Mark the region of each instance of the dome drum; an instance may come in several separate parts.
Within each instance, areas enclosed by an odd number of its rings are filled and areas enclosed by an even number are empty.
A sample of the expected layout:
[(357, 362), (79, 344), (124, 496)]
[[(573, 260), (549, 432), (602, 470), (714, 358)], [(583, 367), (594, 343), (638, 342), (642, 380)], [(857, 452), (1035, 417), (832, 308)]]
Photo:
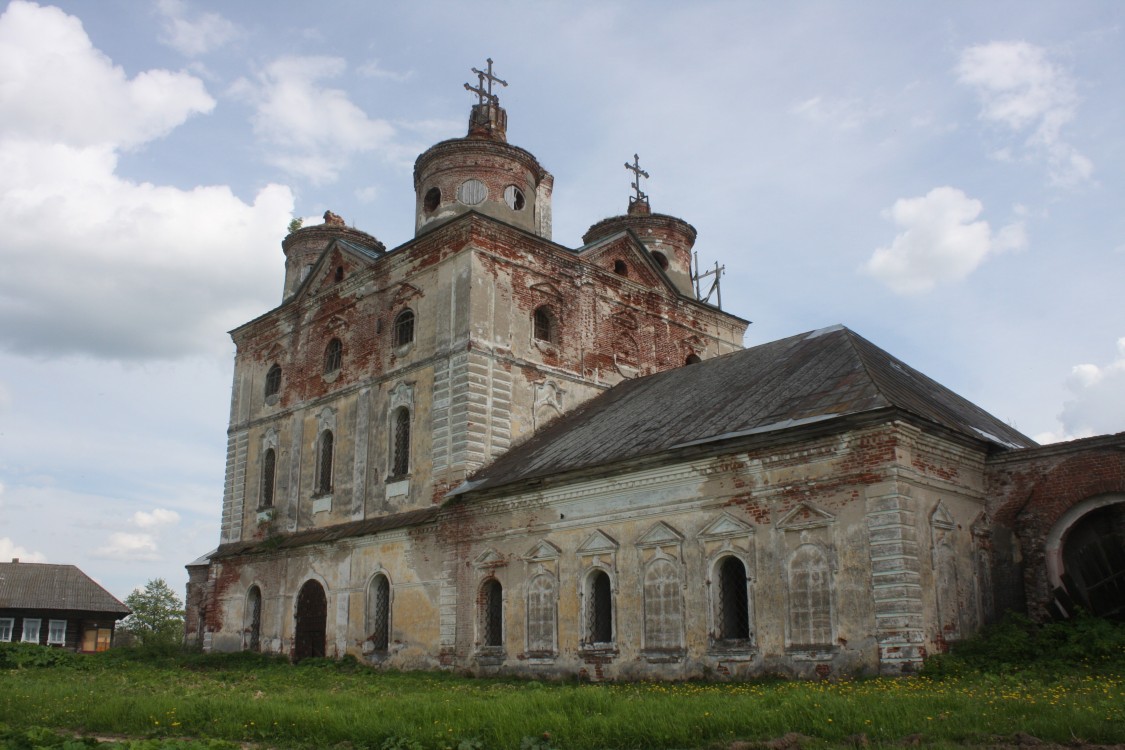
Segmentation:
[(630, 215), (610, 217), (591, 226), (583, 236), (583, 243), (587, 245), (626, 230), (631, 230), (643, 244), (680, 292), (695, 297), (691, 277), (692, 251), (697, 235), (695, 228), (683, 220), (669, 215), (638, 212), (631, 212)]

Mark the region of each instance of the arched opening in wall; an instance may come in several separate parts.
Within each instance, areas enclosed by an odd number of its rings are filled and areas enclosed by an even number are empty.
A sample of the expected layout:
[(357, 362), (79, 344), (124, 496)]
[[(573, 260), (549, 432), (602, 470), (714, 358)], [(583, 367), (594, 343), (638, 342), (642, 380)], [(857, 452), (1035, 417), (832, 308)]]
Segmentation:
[(527, 646), (528, 656), (541, 658), (553, 656), (556, 652), (557, 628), (557, 613), (554, 577), (542, 572), (530, 581), (527, 588)]
[(476, 179), (469, 179), (460, 185), (457, 192), (457, 197), (460, 202), (466, 205), (472, 206), (477, 205), (484, 201), (488, 195), (488, 190), (484, 183)]
[(331, 493), (332, 489), (332, 480), (334, 449), (334, 437), (331, 430), (326, 430), (320, 435), (317, 471), (316, 491), (319, 496)]
[(692, 353), (687, 356), (685, 360), (685, 365), (689, 365), (698, 363), (702, 361), (698, 354)]
[(342, 365), (342, 342), (337, 338), (333, 338), (326, 347), (324, 358), (324, 373), (329, 374), (338, 371)]
[(314, 580), (309, 580), (303, 585), (298, 594), (296, 607), (293, 656), (295, 661), (313, 657), (324, 657), (326, 653), (326, 637), (327, 607), (326, 594), (320, 583)]
[(393, 435), (391, 473), (390, 480), (404, 478), (410, 474), (410, 454), (411, 430), (410, 411), (405, 407), (401, 407), (396, 410), (393, 420)]
[(614, 261), (613, 270), (615, 274), (626, 277), (628, 276), (628, 267), (626, 263), (622, 260), (619, 259)]
[(344, 270), (343, 266), (338, 266), (335, 271), (334, 278), (334, 282), (339, 282), (343, 280), (344, 276)]
[(671, 559), (659, 558), (652, 561), (645, 571), (643, 587), (644, 595), (644, 647), (647, 652), (678, 653), (684, 649), (682, 599), (679, 569)]
[(260, 588), (256, 585), (251, 587), (247, 594), (244, 615), (244, 632), (246, 636), (244, 644), (245, 649), (254, 652), (260, 651), (261, 617), (261, 611), (262, 605)]
[(1079, 607), (1096, 616), (1125, 621), (1125, 497), (1118, 501), (1094, 509), (1082, 516), (1066, 533), (1062, 541), (1062, 571), (1061, 576), (1063, 587), (1073, 606), (1065, 609), (1072, 611)]
[(525, 203), (524, 193), (517, 187), (512, 185), (505, 188), (504, 195), (504, 199), (509, 208), (515, 211), (523, 210)]
[(748, 578), (745, 565), (738, 557), (727, 556), (718, 561), (713, 579), (715, 584), (713, 605), (716, 641), (721, 645), (732, 646), (748, 643), (750, 639), (749, 595)]
[(261, 489), (259, 503), (259, 509), (267, 509), (273, 507), (276, 469), (276, 451), (272, 448), (268, 448), (264, 455), (262, 463)]
[(669, 267), (669, 262), (665, 254), (656, 250), (650, 253), (662, 270), (667, 271)]
[(612, 589), (610, 578), (604, 570), (594, 570), (587, 579), (586, 645), (595, 647), (612, 645), (613, 639)]
[(394, 335), (393, 335), (395, 347), (406, 345), (414, 341), (415, 315), (411, 309), (405, 309), (395, 319), (393, 327)]
[(390, 621), (390, 587), (389, 580), (386, 575), (381, 573), (374, 576), (369, 585), (367, 604), (367, 640), (372, 644), (374, 652), (385, 653), (389, 647)]
[(268, 370), (265, 381), (264, 396), (267, 399), (278, 394), (280, 390), (282, 371), (279, 365), (274, 364)]
[(533, 335), (536, 340), (551, 343), (555, 341), (556, 331), (556, 327), (553, 313), (547, 305), (536, 308), (533, 314)]
[(441, 190), (437, 187), (431, 187), (426, 193), (423, 200), (423, 208), (425, 212), (430, 213), (437, 209), (441, 201)]
[(496, 578), (490, 578), (482, 584), (480, 592), (480, 602), (481, 641), (482, 646), (490, 648), (498, 648), (503, 646), (503, 591), (502, 586)]

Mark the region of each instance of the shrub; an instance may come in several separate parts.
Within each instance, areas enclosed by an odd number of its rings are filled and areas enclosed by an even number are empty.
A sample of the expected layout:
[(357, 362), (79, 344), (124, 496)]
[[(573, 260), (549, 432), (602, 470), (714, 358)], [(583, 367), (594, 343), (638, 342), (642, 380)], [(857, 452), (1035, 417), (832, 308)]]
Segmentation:
[(13, 642), (0, 642), (0, 669), (14, 669), (63, 666), (74, 666), (84, 662), (85, 657), (68, 650), (31, 643)]

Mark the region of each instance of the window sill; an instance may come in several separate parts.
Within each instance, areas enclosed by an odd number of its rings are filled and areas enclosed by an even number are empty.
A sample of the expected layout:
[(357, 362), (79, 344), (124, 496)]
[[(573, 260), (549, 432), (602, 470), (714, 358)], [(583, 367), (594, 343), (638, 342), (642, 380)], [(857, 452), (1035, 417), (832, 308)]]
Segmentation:
[(678, 663), (682, 661), (685, 655), (682, 650), (646, 650), (641, 653), (648, 663), (660, 664), (667, 663)]
[(264, 398), (264, 402), (266, 406), (274, 406), (280, 401), (279, 394), (273, 394)]
[(274, 508), (270, 506), (268, 507), (259, 508), (257, 513), (256, 520), (258, 524), (267, 523), (273, 520), (274, 516)]
[(388, 478), (386, 484), (386, 498), (405, 496), (409, 494), (410, 484), (409, 476), (402, 478)]
[(619, 654), (619, 651), (614, 644), (598, 644), (581, 646), (578, 653), (585, 658), (600, 658), (611, 659)]
[(503, 664), (507, 659), (506, 653), (503, 647), (483, 647), (478, 647), (474, 658), (477, 663), (484, 666), (494, 666)]
[(324, 372), (322, 376), (324, 381), (328, 383), (332, 383), (336, 381), (339, 377), (342, 369), (338, 369), (331, 372), (325, 373)]
[(785, 651), (786, 655), (797, 661), (822, 661), (831, 660), (839, 650), (837, 646), (823, 645), (797, 645), (793, 646), (788, 646)]
[(331, 494), (328, 494), (313, 498), (312, 507), (312, 511), (314, 514), (331, 510), (333, 497)]

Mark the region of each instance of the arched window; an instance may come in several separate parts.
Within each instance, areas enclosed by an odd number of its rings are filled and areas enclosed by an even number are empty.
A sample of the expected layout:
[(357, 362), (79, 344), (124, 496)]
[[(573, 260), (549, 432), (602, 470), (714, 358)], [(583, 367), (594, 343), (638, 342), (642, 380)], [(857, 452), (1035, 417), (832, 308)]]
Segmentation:
[(533, 335), (536, 340), (548, 342), (553, 342), (555, 339), (555, 326), (554, 319), (549, 307), (545, 306), (541, 306), (534, 311), (533, 318)]
[(733, 556), (726, 556), (719, 561), (715, 569), (714, 584), (714, 619), (716, 640), (731, 645), (750, 640), (749, 599), (747, 573), (744, 563), (738, 558)]
[(685, 365), (688, 365), (698, 363), (702, 361), (700, 357), (697, 354), (693, 353), (687, 356), (685, 360)]
[(342, 365), (342, 344), (339, 338), (333, 338), (328, 344), (325, 351), (324, 364), (324, 373), (329, 374), (338, 371)]
[(483, 583), (480, 596), (481, 642), (484, 647), (503, 647), (503, 592), (501, 583), (493, 577)]
[(660, 267), (663, 270), (667, 271), (669, 267), (669, 262), (666, 256), (662, 252), (656, 251), (652, 251), (652, 256)]
[(261, 591), (257, 585), (251, 587), (247, 594), (244, 613), (245, 649), (256, 652), (260, 650), (261, 616)]
[(381, 573), (374, 576), (369, 585), (367, 599), (367, 624), (368, 640), (373, 644), (375, 652), (386, 652), (389, 647), (390, 623), (390, 587), (389, 580), (386, 575)]
[(440, 204), (442, 196), (441, 191), (438, 187), (431, 187), (426, 193), (423, 200), (423, 208), (428, 213), (433, 212)]
[(399, 314), (394, 321), (393, 332), (394, 346), (402, 346), (413, 342), (414, 338), (414, 333), (415, 315), (412, 310), (406, 309)]
[(265, 383), (264, 396), (268, 398), (279, 393), (281, 382), (282, 371), (279, 365), (275, 364), (269, 368), (266, 376)]
[(410, 411), (405, 407), (400, 407), (396, 411), (392, 421), (393, 427), (391, 478), (399, 478), (407, 476), (410, 472), (410, 434), (411, 430)]
[(587, 579), (586, 646), (610, 645), (613, 641), (612, 591), (608, 574), (602, 570), (594, 570)]
[(557, 601), (554, 578), (548, 574), (542, 572), (530, 581), (527, 588), (527, 649), (529, 655), (542, 657), (555, 655), (556, 650), (557, 628)]
[(646, 569), (644, 579), (644, 646), (647, 651), (678, 652), (683, 650), (683, 618), (681, 588), (679, 572), (675, 563), (665, 558), (661, 558), (653, 561)]
[(803, 544), (793, 555), (789, 564), (789, 634), (791, 646), (827, 646), (832, 644), (832, 618), (831, 573), (828, 558), (824, 549), (814, 544)]
[(263, 509), (272, 508), (274, 501), (274, 497), (276, 466), (276, 451), (272, 448), (268, 448), (263, 457), (262, 464), (261, 487), (259, 504), (259, 508)]
[(626, 263), (622, 260), (619, 259), (614, 261), (614, 265), (613, 269), (615, 274), (627, 277), (628, 275), (628, 267)]
[(335, 271), (334, 278), (334, 282), (339, 282), (343, 280), (344, 276), (344, 270), (343, 266), (338, 266)]
[(316, 484), (317, 494), (329, 494), (332, 490), (332, 481), (334, 438), (332, 431), (326, 429), (321, 435), (319, 443), (319, 453), (317, 465), (317, 475)]

